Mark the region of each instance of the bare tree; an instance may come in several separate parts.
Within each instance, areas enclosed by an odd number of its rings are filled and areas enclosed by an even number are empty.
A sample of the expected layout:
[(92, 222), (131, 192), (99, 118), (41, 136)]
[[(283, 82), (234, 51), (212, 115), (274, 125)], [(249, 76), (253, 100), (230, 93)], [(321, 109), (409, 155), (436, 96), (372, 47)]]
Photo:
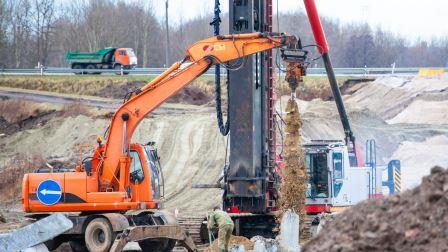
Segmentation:
[[(156, 17), (151, 0), (75, 0), (65, 1), (43, 0), (0, 0), (0, 66), (13, 67), (35, 67), (36, 61), (53, 66), (67, 66), (65, 59), (66, 52), (74, 50), (83, 51), (95, 51), (103, 47), (130, 47), (134, 49), (139, 59), (139, 65), (146, 67), (159, 67), (164, 65), (165, 60), (164, 23)], [(330, 19), (323, 17), (322, 21), (327, 37), (335, 67), (361, 67), (365, 65), (373, 67), (386, 67), (395, 62), (398, 67), (427, 66), (448, 66), (448, 37), (414, 41), (386, 32), (379, 28), (373, 30), (369, 25), (356, 23), (352, 24), (342, 24), (337, 20)], [(203, 11), (197, 17), (189, 20), (180, 17), (180, 22), (169, 27), (171, 43), (170, 54), (172, 60), (181, 58), (188, 46), (198, 40), (212, 36), (212, 28), (209, 23), (213, 14)], [(304, 45), (311, 45), (315, 43), (306, 14), (302, 12), (293, 12), (279, 14), (279, 31), (300, 36)], [(221, 34), (228, 33), (228, 14), (222, 13)], [(316, 50), (308, 46), (309, 50), (317, 56)], [(312, 65), (322, 66), (321, 61), (316, 61)], [(275, 17), (274, 30), (277, 30), (277, 21)]]
[(31, 40), (31, 26), (32, 14), (31, 5), (28, 0), (19, 0), (17, 1), (12, 1), (13, 4), (11, 10), (11, 24), (12, 46), (14, 57), (15, 67), (20, 67), (27, 64), (31, 61), (30, 54), (32, 54), (32, 50), (30, 49), (32, 41)]
[(51, 45), (51, 38), (53, 27), (52, 27), (55, 16), (55, 11), (54, 9), (55, 5), (54, 0), (35, 0), (34, 4), (35, 12), (35, 22), (34, 27), (36, 34), (37, 43), (36, 47), (37, 49), (37, 53), (36, 57), (38, 62), (45, 64), (47, 59), (49, 49)]
[[(6, 27), (7, 21), (8, 15), (7, 17), (8, 12), (7, 10), (6, 3), (4, 0), (0, 0), (0, 57), (4, 59), (5, 59), (6, 39)], [(0, 68), (5, 66), (2, 63), (0, 66)]]

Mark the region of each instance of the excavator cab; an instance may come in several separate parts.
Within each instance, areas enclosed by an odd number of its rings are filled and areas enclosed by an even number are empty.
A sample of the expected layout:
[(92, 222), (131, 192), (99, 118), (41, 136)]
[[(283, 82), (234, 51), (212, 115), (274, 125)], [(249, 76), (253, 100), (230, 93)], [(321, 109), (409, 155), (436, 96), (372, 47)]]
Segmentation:
[[(154, 142), (150, 142), (146, 145), (141, 146), (143, 150), (143, 159), (146, 160), (146, 164), (147, 168), (146, 173), (149, 174), (150, 180), (152, 199), (155, 200), (159, 200), (163, 198), (163, 175), (160, 162), (160, 157), (158, 156), (156, 147)], [(144, 180), (145, 174), (143, 167), (141, 163), (142, 158), (138, 156), (138, 150), (131, 150), (131, 155), (133, 155), (130, 170), (130, 179), (131, 183), (139, 183)]]
[(142, 202), (154, 201), (158, 203), (156, 208), (161, 208), (161, 205), (163, 197), (163, 175), (160, 163), (160, 159), (157, 153), (157, 150), (154, 142), (150, 142), (146, 145), (136, 144), (132, 144), (129, 153), (131, 160), (129, 171), (129, 185), (126, 189), (127, 193), (131, 196), (131, 201)]

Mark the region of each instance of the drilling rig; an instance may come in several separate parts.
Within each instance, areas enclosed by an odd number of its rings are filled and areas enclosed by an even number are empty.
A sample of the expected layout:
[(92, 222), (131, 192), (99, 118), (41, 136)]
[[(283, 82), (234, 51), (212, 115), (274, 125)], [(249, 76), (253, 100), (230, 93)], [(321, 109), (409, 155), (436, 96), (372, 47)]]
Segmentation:
[[(278, 65), (271, 51), (261, 52), (247, 58), (245, 65), (238, 70), (228, 71), (228, 86), (229, 90), (228, 113), (230, 132), (229, 162), (224, 169), (221, 187), (223, 191), (222, 206), (224, 210), (230, 213), (235, 223), (235, 234), (250, 237), (257, 235), (274, 238), (276, 224), (275, 215), (279, 207), (279, 185), (282, 179), (279, 170), (282, 166), (281, 158), (276, 151), (276, 128), (274, 84), (274, 70)], [(390, 192), (395, 192), (399, 186), (395, 181), (400, 175), (400, 164), (398, 160), (391, 161), (387, 168), (389, 175), (387, 181), (383, 181), (382, 170), (376, 167), (372, 153), (376, 152), (371, 139), (367, 150), (368, 166), (363, 166), (362, 157), (348, 118), (331, 61), (327, 42), (314, 0), (303, 0), (315, 40), (315, 45), (323, 61), (344, 132), (344, 140), (315, 140), (303, 146), (306, 156), (306, 164), (309, 178), (306, 205), (306, 211), (311, 217), (323, 212), (330, 213), (340, 211), (365, 199), (383, 196), (382, 187), (388, 187)], [(272, 0), (229, 0), (229, 31), (234, 34), (252, 32), (272, 32), (273, 15)], [(288, 65), (294, 65), (292, 71), (286, 70), (286, 79), (293, 91), (306, 73), (308, 52), (304, 51), (299, 40), (297, 51), (288, 55), (281, 51), (277, 52)], [(296, 80), (291, 82), (291, 78)]]

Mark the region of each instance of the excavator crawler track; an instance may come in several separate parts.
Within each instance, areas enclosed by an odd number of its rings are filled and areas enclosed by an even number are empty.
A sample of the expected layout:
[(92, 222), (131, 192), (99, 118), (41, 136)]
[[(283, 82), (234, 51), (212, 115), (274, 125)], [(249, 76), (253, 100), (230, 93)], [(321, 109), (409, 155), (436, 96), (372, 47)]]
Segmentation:
[[(184, 231), (189, 234), (189, 235), (193, 240), (195, 244), (197, 247), (198, 251), (205, 251), (205, 250), (209, 245), (208, 240), (205, 240), (203, 236), (201, 236), (201, 226), (202, 226), (205, 219), (205, 217), (183, 216), (179, 216), (177, 219), (178, 224), (180, 224)], [(174, 252), (187, 251), (182, 247), (176, 246), (174, 250), (173, 249)]]

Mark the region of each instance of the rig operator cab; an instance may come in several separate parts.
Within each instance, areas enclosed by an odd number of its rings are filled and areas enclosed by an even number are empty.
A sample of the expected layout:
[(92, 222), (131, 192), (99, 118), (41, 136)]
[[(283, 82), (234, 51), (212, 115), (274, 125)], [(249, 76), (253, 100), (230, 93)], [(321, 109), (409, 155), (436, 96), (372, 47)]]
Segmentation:
[[(391, 194), (395, 191), (396, 186), (394, 184), (400, 173), (400, 169), (399, 165), (388, 165), (386, 169), (372, 165), (353, 167), (350, 164), (350, 157), (348, 149), (343, 141), (333, 140), (316, 140), (304, 145), (305, 157), (305, 162), (309, 176), (308, 189), (306, 195), (306, 209), (308, 214), (329, 213), (338, 212), (348, 207), (356, 204), (366, 199), (382, 197), (387, 192), (383, 192), (383, 186), (388, 189), (388, 193)], [(387, 179), (383, 182), (383, 172), (387, 169)]]

